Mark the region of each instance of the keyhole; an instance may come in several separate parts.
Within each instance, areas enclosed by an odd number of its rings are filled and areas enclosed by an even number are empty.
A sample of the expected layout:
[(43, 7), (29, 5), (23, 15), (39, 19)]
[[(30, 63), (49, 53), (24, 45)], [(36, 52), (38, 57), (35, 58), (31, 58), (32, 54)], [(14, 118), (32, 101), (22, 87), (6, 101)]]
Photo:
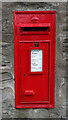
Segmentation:
[(25, 77), (25, 74), (24, 75)]

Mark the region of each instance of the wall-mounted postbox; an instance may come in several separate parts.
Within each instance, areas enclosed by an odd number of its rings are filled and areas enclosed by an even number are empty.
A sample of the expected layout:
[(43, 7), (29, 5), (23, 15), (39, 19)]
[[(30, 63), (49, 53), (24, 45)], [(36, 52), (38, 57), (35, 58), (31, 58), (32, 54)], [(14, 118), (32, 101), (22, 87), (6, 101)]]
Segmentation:
[(54, 11), (15, 11), (14, 14), (14, 53), (15, 79), (15, 107), (18, 108), (53, 108), (54, 106), (55, 80), (55, 48), (56, 24), (56, 12)]

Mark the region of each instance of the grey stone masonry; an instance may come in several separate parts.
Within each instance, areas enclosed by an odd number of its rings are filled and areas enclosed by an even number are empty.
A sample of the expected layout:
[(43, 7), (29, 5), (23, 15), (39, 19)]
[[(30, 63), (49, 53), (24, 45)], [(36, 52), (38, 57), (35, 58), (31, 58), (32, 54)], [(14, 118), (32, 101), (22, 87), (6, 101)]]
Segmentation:
[[(65, 80), (66, 74), (66, 39), (68, 39), (66, 36), (66, 34), (68, 30), (68, 27), (66, 30), (66, 18), (68, 15), (66, 16), (66, 3), (64, 2), (27, 2), (3, 2), (2, 5), (2, 42), (0, 42), (0, 45), (2, 45), (2, 54), (1, 53), (0, 55), (2, 55), (2, 64), (1, 65), (2, 71), (0, 74), (2, 74), (2, 118), (66, 118), (66, 78)], [(56, 18), (56, 56), (55, 81), (55, 105), (54, 109), (15, 109), (15, 91), (14, 84), (15, 86), (14, 73), (14, 29), (13, 24), (14, 26), (13, 19), (13, 11), (46, 11), (49, 10), (56, 10), (57, 13)]]

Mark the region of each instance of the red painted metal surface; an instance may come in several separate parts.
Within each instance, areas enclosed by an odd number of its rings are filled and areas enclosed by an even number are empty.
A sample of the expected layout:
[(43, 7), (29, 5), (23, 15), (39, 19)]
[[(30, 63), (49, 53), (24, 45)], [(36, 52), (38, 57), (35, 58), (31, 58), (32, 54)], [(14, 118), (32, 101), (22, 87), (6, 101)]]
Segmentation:
[[(56, 32), (56, 11), (14, 11), (14, 60), (15, 78), (15, 107), (18, 108), (52, 108), (54, 107), (55, 97), (54, 99), (55, 93), (55, 48), (56, 40), (55, 42)], [(31, 71), (31, 52), (32, 50), (36, 51), (41, 50), (42, 56), (42, 70), (35, 71)], [(37, 44), (38, 44), (38, 46), (34, 46)]]

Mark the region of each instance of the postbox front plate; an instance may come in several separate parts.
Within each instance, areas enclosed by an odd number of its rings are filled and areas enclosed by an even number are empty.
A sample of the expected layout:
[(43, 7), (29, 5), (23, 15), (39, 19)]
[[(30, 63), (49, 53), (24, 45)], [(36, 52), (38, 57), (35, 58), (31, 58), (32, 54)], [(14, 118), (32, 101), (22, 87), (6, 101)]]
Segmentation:
[(53, 108), (54, 106), (54, 98), (55, 80), (55, 36), (56, 30), (55, 32), (56, 26), (56, 12), (54, 11), (15, 11), (14, 14), (14, 57), (15, 75), (15, 107), (18, 108)]

